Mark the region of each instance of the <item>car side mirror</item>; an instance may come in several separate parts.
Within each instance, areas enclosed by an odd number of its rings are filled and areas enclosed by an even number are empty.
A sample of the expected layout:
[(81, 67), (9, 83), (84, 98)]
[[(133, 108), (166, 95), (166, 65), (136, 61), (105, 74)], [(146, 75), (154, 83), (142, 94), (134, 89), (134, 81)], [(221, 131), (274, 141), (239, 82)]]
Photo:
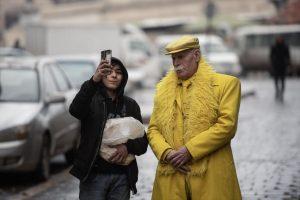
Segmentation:
[(45, 99), (45, 101), (46, 104), (59, 103), (63, 103), (67, 100), (66, 99), (63, 95), (55, 95), (48, 97)]

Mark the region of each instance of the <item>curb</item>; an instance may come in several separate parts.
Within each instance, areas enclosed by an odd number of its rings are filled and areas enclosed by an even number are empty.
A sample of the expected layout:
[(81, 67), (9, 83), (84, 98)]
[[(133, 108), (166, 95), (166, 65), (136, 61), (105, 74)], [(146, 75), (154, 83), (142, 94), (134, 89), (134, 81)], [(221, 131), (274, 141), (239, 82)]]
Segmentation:
[(241, 94), (241, 98), (243, 99), (251, 96), (255, 96), (256, 94), (255, 90), (253, 89), (250, 90), (245, 92)]
[(53, 187), (58, 184), (67, 180), (71, 178), (71, 175), (67, 172), (71, 169), (70, 168), (69, 166), (68, 168), (55, 175), (51, 176), (49, 180), (36, 186), (34, 186), (22, 191), (18, 194), (14, 195), (9, 198), (11, 200), (30, 200), (31, 198), (32, 197), (45, 191)]

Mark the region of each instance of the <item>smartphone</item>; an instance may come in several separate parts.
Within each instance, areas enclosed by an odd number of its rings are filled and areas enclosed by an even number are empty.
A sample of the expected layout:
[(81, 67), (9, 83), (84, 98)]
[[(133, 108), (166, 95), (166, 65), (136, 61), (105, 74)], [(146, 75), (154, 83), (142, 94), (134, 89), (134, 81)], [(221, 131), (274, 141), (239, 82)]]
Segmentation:
[[(111, 64), (112, 51), (110, 50), (105, 50), (101, 51), (101, 60), (105, 60), (109, 62), (108, 63), (110, 66)], [(104, 73), (105, 75), (109, 75), (111, 72), (111, 71), (110, 67), (106, 67)]]
[(109, 66), (111, 64), (112, 52), (111, 50), (104, 50), (102, 51), (101, 52), (101, 60), (105, 60), (108, 61)]

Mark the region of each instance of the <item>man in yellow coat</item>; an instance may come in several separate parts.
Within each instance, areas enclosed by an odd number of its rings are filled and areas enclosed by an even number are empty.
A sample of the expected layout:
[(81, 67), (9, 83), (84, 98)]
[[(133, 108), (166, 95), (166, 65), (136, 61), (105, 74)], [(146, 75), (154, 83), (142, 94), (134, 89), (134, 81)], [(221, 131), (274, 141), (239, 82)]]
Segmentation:
[(158, 85), (154, 101), (154, 107), (147, 133), (149, 143), (159, 162), (157, 167), (155, 180), (153, 188), (152, 200), (232, 200), (241, 199), (241, 194), (238, 182), (230, 143), (235, 134), (237, 127), (238, 116), (240, 101), (240, 82), (237, 78), (230, 76), (216, 73), (201, 55), (200, 47), (198, 39), (192, 36), (187, 35), (166, 45), (166, 54), (171, 54), (174, 69), (165, 76)]

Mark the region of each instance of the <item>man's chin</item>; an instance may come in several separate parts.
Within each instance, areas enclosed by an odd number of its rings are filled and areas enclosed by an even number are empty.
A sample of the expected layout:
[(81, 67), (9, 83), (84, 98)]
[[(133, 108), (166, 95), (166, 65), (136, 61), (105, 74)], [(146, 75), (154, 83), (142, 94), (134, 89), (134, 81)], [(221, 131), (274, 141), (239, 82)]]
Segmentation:
[(176, 73), (178, 78), (181, 79), (185, 80), (186, 78), (187, 77), (183, 74), (185, 73), (181, 71), (177, 71)]

